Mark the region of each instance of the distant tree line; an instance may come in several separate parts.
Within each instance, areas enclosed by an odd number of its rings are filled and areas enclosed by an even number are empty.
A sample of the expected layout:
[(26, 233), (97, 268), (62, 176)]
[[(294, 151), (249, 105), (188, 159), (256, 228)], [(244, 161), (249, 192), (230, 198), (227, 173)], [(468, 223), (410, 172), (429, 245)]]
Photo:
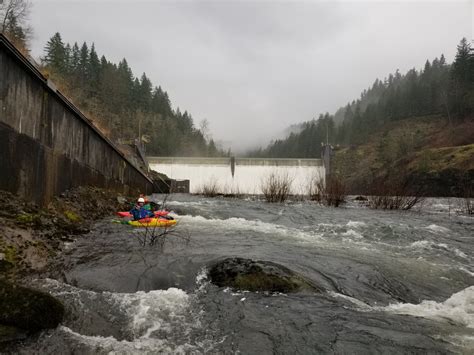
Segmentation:
[(464, 37), (457, 47), (457, 53), (454, 61), (451, 65), (447, 64), (443, 55), (431, 62), (427, 60), (422, 70), (411, 69), (404, 75), (400, 74), (398, 70), (383, 81), (377, 79), (369, 89), (363, 91), (360, 98), (339, 109), (334, 115), (326, 114), (320, 115), (318, 119), (303, 123), (300, 132), (290, 134), (287, 138), (273, 141), (268, 147), (250, 152), (250, 156), (270, 157), (319, 158), (321, 154), (321, 145), (329, 136), (329, 144), (356, 145), (368, 140), (371, 134), (390, 122), (413, 117), (440, 114), (446, 117), (449, 124), (454, 125), (466, 119), (474, 119), (474, 54), (469, 42)]
[(173, 110), (168, 94), (159, 86), (154, 86), (145, 73), (139, 77), (135, 77), (125, 57), (117, 64), (108, 61), (104, 55), (99, 57), (94, 44), (89, 45), (85, 42), (80, 46), (76, 44), (63, 43), (60, 33), (56, 33), (46, 44), (42, 61), (45, 71), (61, 89), (79, 107), (112, 139), (125, 142), (139, 138), (146, 143), (147, 154), (166, 156), (218, 156), (224, 153), (217, 148), (212, 138), (208, 138), (206, 132), (195, 127), (192, 116), (186, 111), (182, 112), (179, 108)]

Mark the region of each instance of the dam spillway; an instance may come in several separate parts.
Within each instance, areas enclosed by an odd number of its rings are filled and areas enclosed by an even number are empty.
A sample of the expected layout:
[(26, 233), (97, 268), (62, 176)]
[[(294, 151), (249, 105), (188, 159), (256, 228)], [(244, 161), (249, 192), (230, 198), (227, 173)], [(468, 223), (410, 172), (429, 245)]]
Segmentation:
[(190, 179), (190, 193), (200, 193), (205, 185), (216, 184), (219, 191), (224, 193), (255, 194), (261, 194), (261, 186), (265, 179), (272, 174), (279, 176), (288, 176), (291, 183), (291, 194), (308, 194), (310, 182), (316, 179), (324, 179), (325, 171), (321, 159), (286, 159), (274, 158), (270, 159), (258, 158), (240, 158), (222, 157), (218, 158), (196, 157), (147, 157), (150, 168), (165, 174), (170, 178), (178, 180)]

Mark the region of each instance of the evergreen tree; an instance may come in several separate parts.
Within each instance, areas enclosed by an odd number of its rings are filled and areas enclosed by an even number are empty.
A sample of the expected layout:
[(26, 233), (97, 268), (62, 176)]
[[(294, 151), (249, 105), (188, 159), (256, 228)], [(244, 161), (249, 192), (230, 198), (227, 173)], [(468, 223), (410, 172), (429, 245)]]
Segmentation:
[(79, 61), (76, 72), (78, 76), (79, 84), (83, 87), (85, 86), (88, 80), (88, 75), (89, 75), (88, 71), (89, 63), (89, 50), (87, 45), (85, 41), (81, 47), (79, 54)]
[(101, 62), (100, 64), (99, 58), (95, 50), (95, 46), (93, 42), (90, 51), (87, 71), (89, 78), (90, 96), (94, 96), (97, 94), (99, 83), (101, 67)]
[(64, 60), (65, 73), (69, 76), (72, 71), (72, 51), (71, 47), (69, 43), (68, 42), (65, 46), (65, 62)]
[(143, 73), (140, 80), (139, 93), (139, 104), (141, 109), (145, 111), (150, 111), (152, 98), (152, 83), (147, 77), (145, 73)]
[(49, 69), (58, 72), (56, 73), (64, 74), (66, 70), (66, 51), (65, 46), (62, 40), (60, 33), (57, 32), (55, 35), (53, 35), (47, 43), (44, 50), (45, 54), (42, 61)]
[(472, 65), (471, 50), (470, 45), (464, 37), (457, 47), (457, 51), (455, 59), (453, 63), (451, 72), (452, 84), (452, 94), (451, 98), (453, 111), (458, 117), (463, 118), (474, 111), (474, 104), (472, 101)]
[(75, 74), (79, 67), (80, 57), (80, 51), (77, 42), (75, 42), (72, 48), (71, 53), (71, 72)]

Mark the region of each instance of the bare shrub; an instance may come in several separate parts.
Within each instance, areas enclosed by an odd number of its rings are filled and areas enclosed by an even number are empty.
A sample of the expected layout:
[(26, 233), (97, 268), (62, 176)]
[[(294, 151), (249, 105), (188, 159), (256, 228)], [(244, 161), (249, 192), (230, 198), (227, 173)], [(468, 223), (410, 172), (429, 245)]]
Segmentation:
[(472, 182), (468, 181), (466, 181), (464, 186), (463, 189), (463, 199), (462, 206), (461, 208), (463, 212), (469, 215), (474, 215), (474, 187)]
[(267, 202), (283, 202), (288, 199), (291, 190), (292, 180), (287, 173), (278, 174), (275, 172), (271, 172), (266, 178), (262, 179), (261, 186), (261, 190)]
[(322, 178), (315, 178), (312, 182), (309, 193), (310, 199), (326, 205), (331, 206), (338, 207), (345, 202), (346, 198), (346, 188), (344, 183), (340, 177), (336, 175), (332, 175), (328, 177), (326, 184)]
[(368, 206), (373, 209), (404, 210), (409, 210), (417, 205), (422, 203), (425, 199), (420, 192), (414, 192), (410, 191), (406, 183), (403, 183), (399, 181), (390, 181), (384, 180), (372, 184), (368, 198)]
[(198, 193), (205, 196), (206, 197), (215, 197), (219, 195), (222, 195), (222, 191), (221, 193), (217, 180), (215, 178), (211, 178), (211, 179), (202, 185)]

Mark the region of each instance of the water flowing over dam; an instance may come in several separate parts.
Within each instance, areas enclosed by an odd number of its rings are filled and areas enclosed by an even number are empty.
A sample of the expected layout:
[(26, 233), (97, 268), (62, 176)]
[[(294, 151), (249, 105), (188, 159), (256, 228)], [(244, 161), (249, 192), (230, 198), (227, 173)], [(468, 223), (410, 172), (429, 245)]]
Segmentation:
[(228, 157), (218, 158), (162, 157), (147, 157), (151, 168), (165, 174), (173, 179), (190, 179), (190, 193), (199, 193), (205, 185), (215, 183), (220, 192), (229, 193), (260, 194), (262, 182), (271, 174), (279, 176), (287, 176), (291, 181), (291, 193), (296, 194), (306, 194), (313, 179), (324, 179), (325, 172), (321, 159), (285, 159), (235, 158)]

